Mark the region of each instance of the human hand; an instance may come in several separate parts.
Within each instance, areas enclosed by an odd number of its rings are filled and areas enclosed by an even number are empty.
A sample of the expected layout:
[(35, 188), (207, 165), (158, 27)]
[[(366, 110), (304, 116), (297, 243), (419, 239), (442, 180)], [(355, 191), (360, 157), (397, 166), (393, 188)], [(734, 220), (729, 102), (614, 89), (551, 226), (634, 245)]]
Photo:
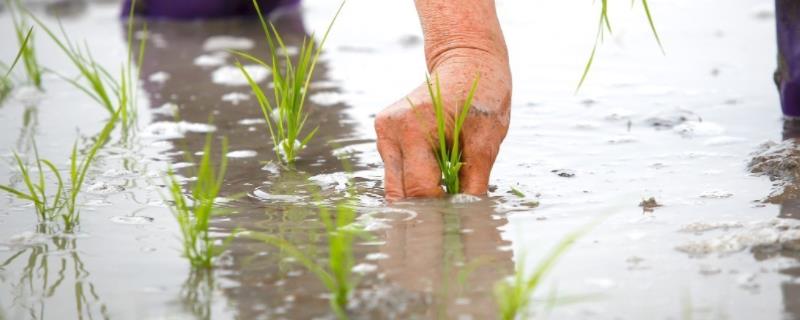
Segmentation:
[[(462, 159), (463, 165), (460, 172), (461, 189), (463, 193), (482, 195), (486, 193), (491, 170), (509, 125), (511, 86), (511, 79), (507, 59), (484, 51), (464, 48), (456, 48), (441, 55), (432, 69), (432, 76), (440, 82), (446, 117), (448, 146), (453, 141), (452, 130), (456, 112), (460, 110), (477, 75), (481, 77), (472, 105), (461, 132)], [(443, 194), (440, 184), (441, 174), (433, 151), (438, 145), (435, 114), (431, 98), (426, 84), (422, 84), (411, 92), (406, 99), (402, 99), (388, 107), (378, 114), (375, 121), (378, 150), (384, 162), (385, 170), (385, 198), (393, 200), (409, 197), (435, 197)]]

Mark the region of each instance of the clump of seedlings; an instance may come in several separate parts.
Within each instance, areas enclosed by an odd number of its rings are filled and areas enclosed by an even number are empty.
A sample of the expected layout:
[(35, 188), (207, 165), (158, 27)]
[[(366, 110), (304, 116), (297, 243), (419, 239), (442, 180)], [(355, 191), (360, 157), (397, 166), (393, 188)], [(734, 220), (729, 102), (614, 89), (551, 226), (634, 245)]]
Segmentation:
[(357, 286), (359, 280), (352, 272), (356, 262), (353, 252), (353, 247), (357, 239), (367, 237), (367, 234), (359, 224), (355, 223), (356, 211), (350, 202), (346, 201), (337, 205), (335, 213), (331, 213), (329, 209), (323, 206), (319, 207), (320, 217), (327, 233), (328, 255), (327, 264), (319, 264), (305, 254), (295, 245), (279, 237), (262, 233), (250, 232), (250, 237), (282, 249), (298, 261), (307, 269), (318, 277), (331, 294), (330, 306), (339, 319), (348, 319), (346, 310), (350, 296)]
[[(597, 50), (598, 44), (603, 42), (606, 30), (610, 34), (612, 33), (612, 29), (608, 15), (608, 0), (601, 0), (601, 10), (598, 25), (598, 29), (595, 37), (595, 41), (589, 58), (585, 66), (580, 80), (576, 89), (576, 91), (580, 89), (582, 85), (585, 81), (593, 62)], [(653, 19), (647, 0), (641, 0), (650, 28), (659, 47), (664, 54), (664, 49), (654, 23)], [(635, 4), (632, 0), (631, 5)]]
[(306, 122), (309, 116), (308, 112), (305, 108), (305, 99), (320, 55), (330, 31), (344, 4), (340, 6), (328, 27), (319, 45), (315, 45), (313, 33), (310, 38), (304, 38), (297, 57), (296, 61), (292, 61), (283, 39), (273, 24), (267, 24), (256, 1), (252, 2), (257, 11), (269, 48), (269, 63), (244, 52), (233, 51), (238, 55), (271, 70), (273, 78), (273, 97), (274, 104), (267, 98), (263, 90), (253, 79), (241, 63), (237, 61), (237, 65), (248, 81), (256, 97), (268, 126), (275, 153), (282, 162), (290, 167), (294, 165), (299, 152), (307, 145), (317, 131), (318, 127), (304, 134)]
[[(79, 160), (77, 141), (73, 146), (70, 158), (70, 168), (66, 185), (56, 166), (49, 160), (41, 159), (34, 141), (34, 166), (37, 176), (33, 176), (33, 170), (18, 154), (14, 153), (16, 163), (27, 191), (23, 191), (7, 186), (0, 185), (0, 189), (23, 200), (30, 201), (36, 209), (37, 215), (40, 221), (50, 221), (58, 217), (62, 219), (65, 232), (72, 232), (79, 221), (78, 198), (84, 184), (88, 170), (92, 165), (99, 150), (108, 140), (119, 116), (119, 111), (113, 115), (95, 139), (94, 143), (86, 154)], [(48, 168), (56, 179), (57, 186), (55, 194), (50, 198), (47, 192), (44, 166)]]
[(212, 142), (212, 134), (207, 134), (202, 156), (196, 167), (196, 178), (191, 188), (191, 196), (187, 197), (183, 192), (182, 186), (174, 172), (170, 169), (168, 173), (168, 189), (173, 202), (172, 210), (180, 228), (183, 244), (183, 255), (189, 260), (193, 267), (202, 268), (212, 268), (215, 257), (221, 253), (225, 246), (216, 244), (209, 234), (210, 221), (213, 216), (219, 213), (216, 207), (215, 202), (221, 190), (227, 166), (227, 159), (226, 155), (228, 148), (227, 138), (222, 140), (220, 165), (216, 169), (211, 160)]
[[(57, 45), (79, 71), (80, 77), (75, 79), (56, 73), (60, 77), (86, 94), (101, 105), (112, 115), (120, 110), (119, 119), (123, 125), (124, 130), (128, 128), (133, 118), (131, 115), (135, 114), (135, 102), (136, 82), (134, 81), (132, 67), (133, 49), (129, 47), (127, 55), (127, 62), (121, 65), (119, 80), (113, 77), (109, 70), (98, 63), (93, 57), (87, 43), (82, 45), (72, 42), (59, 21), (59, 26), (63, 39), (61, 39), (40, 20), (28, 11), (28, 14), (48, 35)], [(136, 1), (131, 1), (130, 15), (128, 22), (128, 42), (132, 44), (135, 6)], [(138, 61), (140, 66), (143, 56), (146, 43), (144, 38), (140, 43)], [(143, 31), (146, 35), (146, 24)]]
[(70, 156), (69, 187), (65, 195), (64, 204), (66, 212), (62, 213), (61, 217), (64, 223), (65, 230), (69, 232), (79, 223), (80, 213), (77, 208), (78, 206), (78, 198), (86, 178), (87, 173), (94, 161), (99, 150), (105, 145), (114, 129), (122, 111), (121, 107), (117, 112), (115, 112), (105, 125), (101, 131), (96, 137), (94, 143), (86, 154), (80, 160), (76, 141), (73, 145), (72, 151)]
[(498, 306), (498, 315), (500, 319), (505, 320), (524, 319), (528, 316), (532, 302), (533, 295), (540, 286), (545, 276), (555, 265), (562, 255), (566, 253), (577, 240), (595, 226), (597, 222), (593, 222), (567, 235), (551, 250), (531, 273), (526, 273), (524, 254), (519, 260), (516, 273), (508, 279), (501, 280), (496, 283), (494, 290), (495, 299)]
[[(63, 205), (62, 195), (64, 190), (63, 180), (56, 166), (51, 162), (45, 159), (40, 158), (38, 150), (34, 140), (33, 144), (34, 156), (34, 163), (33, 168), (26, 162), (14, 151), (14, 157), (24, 185), (25, 191), (14, 188), (10, 186), (0, 185), (0, 189), (23, 200), (30, 201), (34, 206), (36, 210), (37, 216), (40, 222), (52, 220)], [(51, 198), (47, 191), (46, 176), (44, 166), (53, 174), (57, 181), (56, 193)], [(36, 170), (36, 177), (33, 176), (33, 170)]]
[(27, 21), (22, 17), (18, 15), (17, 11), (22, 9), (22, 4), (17, 0), (12, 1), (6, 1), (10, 11), (16, 37), (20, 47), (19, 53), (22, 58), (23, 64), (29, 81), (39, 89), (42, 89), (42, 68), (39, 64), (34, 49), (34, 40), (33, 27), (28, 25)]
[[(451, 142), (448, 147), (447, 130), (447, 117), (441, 91), (440, 81), (437, 74), (434, 84), (429, 77), (426, 77), (426, 83), (432, 103), (435, 115), (436, 125), (436, 137), (431, 137), (430, 141), (433, 146), (436, 159), (442, 175), (442, 183), (445, 187), (445, 191), (450, 194), (456, 194), (460, 192), (460, 185), (459, 172), (464, 163), (461, 161), (462, 151), (460, 146), (461, 142), (461, 134), (464, 123), (471, 107), (473, 98), (478, 86), (479, 76), (476, 77), (460, 110), (456, 108), (454, 118), (451, 138)], [(417, 109), (411, 100), (407, 99), (413, 109)]]

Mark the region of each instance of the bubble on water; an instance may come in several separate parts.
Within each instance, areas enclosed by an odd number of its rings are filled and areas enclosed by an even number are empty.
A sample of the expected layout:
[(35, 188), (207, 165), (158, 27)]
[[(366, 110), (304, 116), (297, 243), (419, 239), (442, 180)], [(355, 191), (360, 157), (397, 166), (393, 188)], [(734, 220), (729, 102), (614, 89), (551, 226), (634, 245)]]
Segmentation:
[(146, 216), (116, 216), (109, 219), (115, 223), (122, 224), (135, 225), (148, 224), (153, 222), (154, 218)]
[(267, 122), (262, 118), (246, 118), (248, 119), (243, 119), (238, 121), (237, 123), (241, 125), (249, 126), (250, 125), (260, 124), (264, 124)]
[(226, 59), (230, 56), (227, 52), (222, 51), (218, 52), (215, 52), (208, 54), (201, 55), (195, 58), (193, 62), (196, 66), (205, 67), (214, 67), (223, 65), (226, 63)]
[(153, 73), (149, 75), (148, 80), (149, 81), (155, 83), (162, 84), (166, 82), (166, 81), (170, 79), (170, 74), (164, 71), (159, 71)]
[[(237, 66), (222, 66), (212, 72), (212, 83), (228, 86), (246, 86), (250, 84), (247, 78)], [(243, 67), (253, 81), (259, 83), (265, 80), (270, 73), (270, 70), (260, 65), (250, 64), (252, 65), (244, 65)]]
[(377, 270), (377, 266), (373, 264), (364, 263), (360, 263), (353, 267), (352, 271), (355, 273), (360, 274), (365, 274), (374, 272)]
[(143, 138), (160, 139), (162, 140), (167, 139), (177, 139), (185, 137), (185, 134), (190, 132), (201, 133), (216, 132), (216, 127), (212, 125), (199, 123), (191, 123), (183, 121), (177, 122), (160, 121), (152, 123), (142, 131), (141, 135)]
[(230, 104), (237, 105), (243, 101), (247, 101), (251, 98), (248, 94), (239, 92), (233, 92), (225, 94), (221, 97), (221, 101), (232, 103)]
[(249, 50), (254, 47), (254, 43), (251, 39), (243, 37), (239, 37), (224, 35), (217, 36), (208, 37), (205, 41), (202, 48), (206, 51), (214, 51), (237, 50)]
[(249, 158), (257, 156), (257, 152), (253, 150), (238, 150), (236, 151), (232, 151), (227, 153), (226, 156), (229, 158)]

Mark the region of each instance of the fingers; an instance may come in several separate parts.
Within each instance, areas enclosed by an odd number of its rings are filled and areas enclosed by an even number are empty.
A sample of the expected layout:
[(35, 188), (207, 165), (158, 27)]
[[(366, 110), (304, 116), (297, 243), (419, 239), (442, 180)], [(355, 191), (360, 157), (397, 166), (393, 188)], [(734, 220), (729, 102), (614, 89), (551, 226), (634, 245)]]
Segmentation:
[(436, 161), (434, 154), (427, 138), (420, 135), (415, 135), (409, 139), (405, 139), (401, 146), (403, 155), (403, 178), (405, 197), (437, 197), (443, 194), (440, 184), (441, 176), (441, 172)]
[(391, 121), (390, 117), (383, 115), (377, 115), (375, 123), (375, 127), (377, 135), (377, 148), (384, 163), (384, 180), (385, 198), (388, 200), (397, 200), (405, 197), (403, 182), (403, 155), (399, 145), (396, 140), (391, 138), (390, 134), (392, 131), (390, 125)]
[(464, 144), (462, 159), (463, 165), (460, 171), (461, 192), (474, 195), (485, 195), (487, 192), (491, 170), (499, 150), (505, 131), (503, 130), (480, 130), (482, 131), (471, 131), (479, 134), (468, 136), (463, 138)]

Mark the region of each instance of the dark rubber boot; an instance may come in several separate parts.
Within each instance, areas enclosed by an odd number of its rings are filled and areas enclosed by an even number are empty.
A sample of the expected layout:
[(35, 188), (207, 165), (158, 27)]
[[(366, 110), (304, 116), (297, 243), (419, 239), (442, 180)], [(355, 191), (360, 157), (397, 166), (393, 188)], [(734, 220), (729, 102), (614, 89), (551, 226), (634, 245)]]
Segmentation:
[[(251, 0), (137, 0), (135, 10), (137, 16), (149, 18), (184, 19), (200, 19), (217, 18), (241, 16), (253, 16), (257, 14)], [(259, 7), (264, 15), (268, 15), (273, 10), (279, 7), (297, 5), (300, 0), (258, 0)], [(130, 12), (130, 0), (126, 0), (123, 5), (121, 17), (128, 17)]]
[(779, 89), (782, 109), (784, 116), (795, 118), (800, 118), (800, 1), (796, 0), (776, 0), (776, 14), (777, 30), (778, 52), (778, 68), (775, 73), (775, 81)]

